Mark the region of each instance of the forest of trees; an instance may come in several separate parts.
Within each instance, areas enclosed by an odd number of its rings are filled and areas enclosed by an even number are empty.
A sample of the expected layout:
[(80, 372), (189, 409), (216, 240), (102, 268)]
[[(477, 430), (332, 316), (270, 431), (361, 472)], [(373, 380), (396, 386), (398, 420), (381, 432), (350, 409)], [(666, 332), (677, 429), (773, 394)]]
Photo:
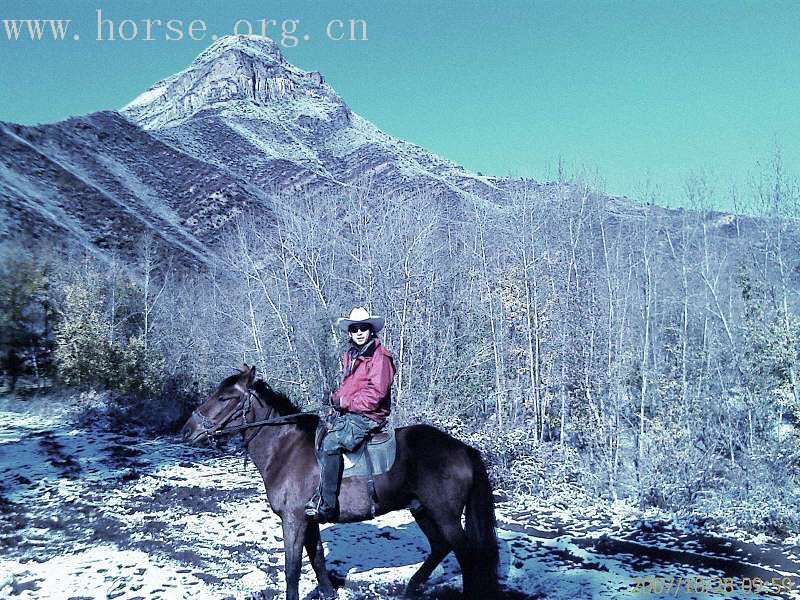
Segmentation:
[[(473, 441), (491, 456), (499, 486), (536, 493), (550, 474), (590, 492), (675, 509), (713, 501), (791, 504), (800, 449), (794, 426), (800, 416), (800, 189), (778, 164), (737, 200), (747, 217), (713, 212), (714, 197), (701, 178), (687, 184), (681, 210), (668, 210), (649, 204), (610, 202), (581, 184), (567, 183), (521, 191), (503, 207), (482, 202), (444, 207), (426, 193), (354, 193), (331, 198), (278, 197), (270, 214), (239, 219), (217, 248), (221, 260), (212, 266), (184, 267), (151, 238), (142, 239), (137, 257), (114, 261), (18, 239), (4, 246), (0, 351), (9, 386), (18, 376), (64, 388), (111, 390), (119, 398), (160, 399), (159, 407), (199, 398), (243, 362), (254, 363), (268, 383), (311, 411), (334, 385), (344, 341), (332, 322), (358, 304), (386, 317), (384, 343), (394, 353), (397, 367), (393, 398), (396, 424), (427, 420)], [(796, 519), (787, 509), (771, 522)]]

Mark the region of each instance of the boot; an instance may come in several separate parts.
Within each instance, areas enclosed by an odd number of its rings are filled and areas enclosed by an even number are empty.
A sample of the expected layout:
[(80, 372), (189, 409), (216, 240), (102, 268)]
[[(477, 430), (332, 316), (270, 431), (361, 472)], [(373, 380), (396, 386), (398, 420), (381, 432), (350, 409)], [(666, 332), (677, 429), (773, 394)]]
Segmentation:
[(318, 491), (305, 506), (305, 515), (321, 523), (330, 522), (338, 517), (338, 512), (337, 500), (340, 474), (343, 461), (340, 453), (333, 454), (322, 454), (320, 458), (320, 485)]

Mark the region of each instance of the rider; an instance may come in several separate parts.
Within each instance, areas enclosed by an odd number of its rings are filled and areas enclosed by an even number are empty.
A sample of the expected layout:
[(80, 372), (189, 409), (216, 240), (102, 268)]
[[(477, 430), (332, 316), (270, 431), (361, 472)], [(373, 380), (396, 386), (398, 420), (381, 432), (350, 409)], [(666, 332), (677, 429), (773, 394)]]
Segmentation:
[(342, 356), (342, 377), (340, 387), (331, 394), (332, 413), (328, 422), (327, 431), (319, 449), (320, 484), (317, 492), (306, 505), (306, 514), (321, 523), (335, 519), (338, 514), (337, 500), (340, 474), (342, 469), (342, 453), (356, 449), (372, 431), (383, 427), (390, 413), (390, 393), (395, 370), (392, 354), (382, 346), (376, 334), (384, 327), (384, 317), (370, 315), (364, 307), (355, 307), (347, 318), (339, 318), (336, 323), (337, 327), (349, 333), (350, 347)]

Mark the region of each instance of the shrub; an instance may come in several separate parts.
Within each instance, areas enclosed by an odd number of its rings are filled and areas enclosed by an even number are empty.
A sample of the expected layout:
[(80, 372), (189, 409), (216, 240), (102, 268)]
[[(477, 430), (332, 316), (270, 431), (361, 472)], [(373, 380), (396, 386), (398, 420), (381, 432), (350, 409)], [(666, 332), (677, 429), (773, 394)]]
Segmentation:
[(66, 385), (76, 387), (85, 387), (101, 382), (107, 386), (111, 380), (117, 351), (114, 344), (110, 339), (111, 326), (103, 312), (103, 299), (100, 292), (84, 285), (67, 285), (64, 290), (64, 303), (60, 321), (55, 330), (55, 351), (57, 376)]
[(98, 387), (115, 392), (117, 398), (125, 397), (138, 398), (157, 395), (162, 391), (165, 362), (162, 356), (152, 345), (148, 346), (142, 332), (135, 332), (126, 337), (121, 331), (113, 336), (113, 327), (105, 313), (103, 292), (86, 284), (74, 284), (65, 286), (61, 319), (55, 330), (55, 351), (57, 374), (60, 381), (69, 387), (82, 388)]

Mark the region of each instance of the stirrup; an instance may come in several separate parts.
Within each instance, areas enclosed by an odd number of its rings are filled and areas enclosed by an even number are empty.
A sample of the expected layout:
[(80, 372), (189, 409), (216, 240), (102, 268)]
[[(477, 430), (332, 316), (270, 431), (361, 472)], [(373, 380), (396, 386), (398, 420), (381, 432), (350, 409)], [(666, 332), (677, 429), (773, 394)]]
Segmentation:
[(310, 510), (306, 509), (305, 513), (308, 518), (321, 524), (335, 522), (338, 517), (338, 511), (335, 509), (328, 509), (327, 507), (316, 510)]
[(322, 501), (322, 497), (319, 489), (318, 489), (306, 503), (304, 507), (304, 511), (306, 515), (310, 515), (312, 512), (316, 512), (320, 508)]
[(329, 508), (323, 504), (321, 495), (315, 495), (312, 499), (307, 502), (304, 509), (305, 515), (311, 519), (321, 523), (331, 522), (335, 520), (338, 515), (338, 510), (335, 508)]

